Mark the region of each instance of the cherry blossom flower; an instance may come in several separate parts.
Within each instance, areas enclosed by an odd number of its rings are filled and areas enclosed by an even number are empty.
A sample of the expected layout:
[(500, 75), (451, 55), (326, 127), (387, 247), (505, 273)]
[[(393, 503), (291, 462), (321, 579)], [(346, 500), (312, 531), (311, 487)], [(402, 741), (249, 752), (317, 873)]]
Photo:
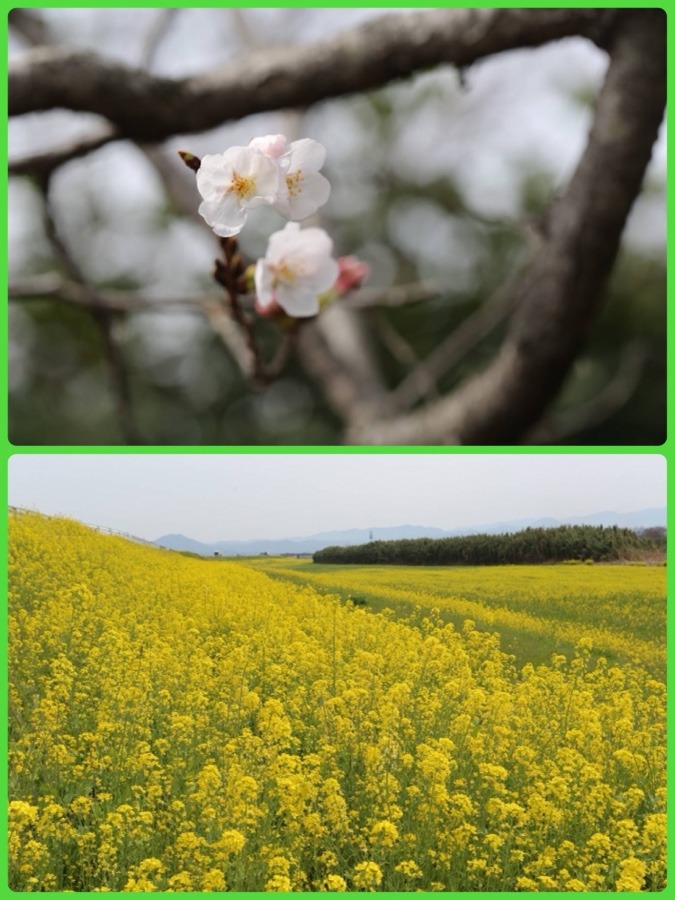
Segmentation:
[(282, 231), (277, 232), (270, 237), (265, 257), (257, 262), (255, 276), (257, 299), (256, 309), (264, 316), (280, 308), (289, 315), (300, 318), (316, 315), (320, 308), (320, 296), (334, 285), (338, 276), (338, 263), (332, 256), (333, 242), (324, 230), (316, 228), (301, 229), (297, 223), (288, 223)]
[(306, 138), (288, 144), (286, 138), (280, 134), (254, 138), (248, 146), (258, 150), (270, 158), (276, 160), (281, 170), (281, 178), (278, 196), (274, 206), (277, 211), (292, 221), (300, 221), (311, 216), (328, 200), (331, 189), (329, 182), (319, 171), (325, 162), (326, 150), (319, 142)]
[(198, 189), (203, 199), (198, 211), (218, 236), (225, 237), (234, 236), (242, 230), (249, 210), (265, 204), (274, 204), (285, 188), (280, 167), (271, 157), (254, 148), (231, 147), (222, 154), (207, 155), (201, 161), (201, 165), (196, 175)]

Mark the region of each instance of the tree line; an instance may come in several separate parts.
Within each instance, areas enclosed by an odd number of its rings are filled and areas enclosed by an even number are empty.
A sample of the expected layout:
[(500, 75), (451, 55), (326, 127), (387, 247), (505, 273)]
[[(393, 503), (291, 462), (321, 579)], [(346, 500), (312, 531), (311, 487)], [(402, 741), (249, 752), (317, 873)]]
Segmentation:
[(647, 533), (639, 534), (627, 528), (596, 526), (577, 525), (546, 528), (527, 528), (516, 533), (500, 534), (483, 534), (435, 539), (428, 538), (376, 541), (356, 546), (324, 548), (313, 555), (314, 563), (363, 564), (436, 565), (483, 565), (547, 563), (569, 561), (606, 562), (635, 559), (662, 549), (663, 543), (654, 535)]

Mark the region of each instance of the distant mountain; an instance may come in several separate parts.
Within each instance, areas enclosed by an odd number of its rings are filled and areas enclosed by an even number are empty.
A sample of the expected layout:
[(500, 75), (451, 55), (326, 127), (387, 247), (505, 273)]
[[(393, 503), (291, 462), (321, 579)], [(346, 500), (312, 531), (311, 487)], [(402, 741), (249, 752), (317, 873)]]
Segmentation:
[(257, 539), (245, 541), (224, 541), (212, 543), (202, 543), (180, 534), (169, 534), (156, 539), (153, 543), (168, 549), (187, 551), (206, 556), (212, 556), (216, 553), (222, 556), (252, 556), (264, 553), (271, 555), (311, 553), (328, 546), (347, 546), (366, 543), (371, 539), (384, 540), (425, 537), (444, 537), (448, 533), (438, 528), (407, 525), (373, 529), (358, 529), (324, 532), (306, 537), (281, 539)]
[(453, 536), (484, 533), (508, 533), (522, 530), (529, 527), (554, 527), (562, 525), (592, 525), (609, 527), (614, 526), (631, 529), (658, 526), (666, 526), (666, 507), (656, 507), (623, 513), (619, 513), (612, 511), (605, 511), (587, 515), (560, 519), (544, 517), (540, 518), (527, 518), (456, 530), (446, 533)]
[(574, 525), (580, 524), (614, 526), (637, 529), (666, 525), (666, 508), (658, 507), (626, 513), (607, 511), (567, 519), (541, 518), (528, 518), (446, 530), (435, 527), (415, 526), (408, 525), (365, 529), (354, 529), (324, 532), (304, 537), (239, 541), (223, 541), (212, 543), (200, 542), (181, 534), (169, 534), (156, 539), (153, 543), (168, 549), (192, 552), (204, 556), (212, 556), (217, 553), (222, 556), (255, 556), (265, 553), (269, 555), (296, 554), (309, 554), (329, 546), (347, 546), (367, 543), (371, 540), (394, 540), (425, 537), (436, 538), (486, 533), (490, 534), (511, 533), (530, 527), (553, 527), (565, 524)]

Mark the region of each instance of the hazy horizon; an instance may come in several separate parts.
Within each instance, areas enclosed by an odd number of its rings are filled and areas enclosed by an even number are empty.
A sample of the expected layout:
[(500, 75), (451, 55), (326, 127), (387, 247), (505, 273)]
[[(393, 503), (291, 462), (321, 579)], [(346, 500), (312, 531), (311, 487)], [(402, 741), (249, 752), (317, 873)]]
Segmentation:
[(88, 524), (104, 526), (152, 540), (169, 533), (180, 533), (202, 542), (303, 537), (325, 531), (415, 525), (451, 530), (517, 519), (547, 517), (561, 519), (607, 511), (626, 512), (666, 505), (666, 462), (660, 455), (443, 454), (226, 454), (186, 454), (14, 455), (9, 462), (9, 504), (50, 514), (70, 516)]

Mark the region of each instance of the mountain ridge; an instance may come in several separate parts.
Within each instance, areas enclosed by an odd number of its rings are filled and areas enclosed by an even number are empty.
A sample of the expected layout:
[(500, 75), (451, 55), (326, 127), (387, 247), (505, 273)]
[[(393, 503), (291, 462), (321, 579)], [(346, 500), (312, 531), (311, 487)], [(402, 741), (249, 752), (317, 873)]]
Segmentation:
[(666, 523), (666, 509), (662, 507), (652, 507), (625, 513), (606, 511), (561, 519), (546, 517), (532, 517), (474, 526), (459, 527), (445, 530), (434, 526), (405, 525), (328, 531), (301, 537), (236, 541), (201, 542), (180, 533), (166, 534), (152, 542), (168, 549), (191, 552), (204, 556), (244, 556), (296, 554), (310, 554), (329, 546), (344, 546), (367, 543), (371, 540), (393, 540), (426, 537), (434, 538), (451, 537), (484, 533), (489, 534), (509, 533), (522, 530), (528, 527), (554, 527), (562, 525), (599, 525), (631, 528), (664, 527)]

